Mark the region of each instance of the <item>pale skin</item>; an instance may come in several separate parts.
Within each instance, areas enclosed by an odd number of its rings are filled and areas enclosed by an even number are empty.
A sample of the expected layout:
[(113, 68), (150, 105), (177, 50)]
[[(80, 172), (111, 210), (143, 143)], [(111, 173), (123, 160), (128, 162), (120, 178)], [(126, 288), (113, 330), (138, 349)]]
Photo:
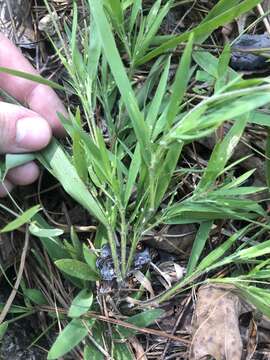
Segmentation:
[[(9, 104), (0, 100), (0, 154), (13, 153), (24, 153), (37, 151), (47, 146), (51, 139), (52, 135), (60, 136), (64, 134), (64, 130), (57, 117), (57, 111), (66, 115), (66, 110), (55, 92), (47, 86), (38, 84), (18, 77), (14, 77), (4, 73), (0, 73), (0, 88), (7, 92), (26, 107)], [(0, 66), (14, 69), (37, 75), (37, 72), (24, 57), (19, 49), (10, 42), (4, 35), (0, 33)], [(4, 182), (4, 185), (0, 183), (0, 197), (3, 197), (17, 185), (27, 185), (36, 181), (39, 175), (39, 167), (33, 161), (9, 171)]]

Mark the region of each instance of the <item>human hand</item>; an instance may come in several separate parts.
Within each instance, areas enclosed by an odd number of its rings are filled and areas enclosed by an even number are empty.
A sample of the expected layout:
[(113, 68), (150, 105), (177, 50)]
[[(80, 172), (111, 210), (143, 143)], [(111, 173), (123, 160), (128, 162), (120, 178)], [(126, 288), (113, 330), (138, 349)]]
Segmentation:
[[(37, 151), (47, 146), (51, 139), (52, 134), (58, 135), (64, 135), (64, 130), (57, 117), (57, 111), (66, 115), (66, 111), (59, 98), (53, 90), (47, 86), (7, 74), (1, 72), (0, 77), (0, 88), (7, 92), (21, 103), (29, 107), (28, 108), (7, 103), (0, 101), (0, 154), (13, 153), (24, 153)], [(37, 75), (36, 71), (24, 57), (22, 54), (4, 35), (0, 33), (0, 66), (6, 67)], [(39, 175), (39, 168), (33, 161), (13, 169), (8, 172), (3, 185), (0, 182), (0, 197), (5, 196), (7, 191), (11, 191), (15, 185), (27, 185), (35, 181)]]

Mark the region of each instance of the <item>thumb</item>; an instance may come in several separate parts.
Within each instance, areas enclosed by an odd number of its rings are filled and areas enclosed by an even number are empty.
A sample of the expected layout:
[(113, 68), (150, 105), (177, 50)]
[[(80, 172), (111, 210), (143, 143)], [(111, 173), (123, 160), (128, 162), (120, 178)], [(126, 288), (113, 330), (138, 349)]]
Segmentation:
[(23, 107), (3, 102), (0, 102), (0, 153), (16, 153), (37, 151), (47, 146), (50, 141), (52, 134), (51, 129), (47, 121), (34, 112)]

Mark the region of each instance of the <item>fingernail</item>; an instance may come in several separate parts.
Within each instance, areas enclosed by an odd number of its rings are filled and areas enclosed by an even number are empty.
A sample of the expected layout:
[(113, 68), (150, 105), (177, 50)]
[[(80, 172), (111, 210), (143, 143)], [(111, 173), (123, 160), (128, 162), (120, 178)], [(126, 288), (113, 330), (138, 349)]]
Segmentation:
[(38, 117), (31, 117), (27, 118), (23, 118), (17, 121), (16, 128), (16, 142), (17, 146), (23, 149), (28, 150), (39, 150), (47, 146), (52, 136), (50, 127), (47, 122), (47, 121), (42, 118)]

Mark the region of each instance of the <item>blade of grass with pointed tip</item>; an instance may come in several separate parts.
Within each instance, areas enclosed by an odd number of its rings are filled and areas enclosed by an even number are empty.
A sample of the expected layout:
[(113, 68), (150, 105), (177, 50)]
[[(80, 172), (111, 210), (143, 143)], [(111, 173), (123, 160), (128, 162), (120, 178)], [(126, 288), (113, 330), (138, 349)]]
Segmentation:
[(129, 169), (129, 171), (126, 185), (124, 199), (124, 206), (126, 207), (128, 204), (128, 202), (132, 193), (133, 188), (141, 166), (141, 155), (139, 147), (139, 145), (137, 145), (135, 149), (131, 163)]
[(216, 145), (212, 153), (206, 169), (204, 174), (197, 187), (195, 191), (197, 193), (204, 191), (214, 184), (218, 174), (223, 170), (227, 162), (233, 153), (233, 152), (241, 137), (246, 125), (249, 116), (245, 116), (235, 122), (233, 126), (225, 137), (222, 142)]
[(161, 202), (167, 190), (170, 183), (181, 153), (184, 143), (173, 143), (170, 147), (162, 164), (158, 164), (156, 176), (156, 184), (155, 205), (155, 209), (157, 209)]
[(229, 44), (226, 44), (218, 60), (217, 75), (218, 76), (215, 84), (214, 91), (216, 93), (221, 92), (224, 87), (225, 86), (230, 82), (229, 73), (229, 64), (231, 56), (231, 50)]
[(95, 22), (91, 19), (90, 22), (90, 34), (89, 38), (88, 55), (87, 69), (88, 69), (87, 73), (90, 79), (93, 81), (97, 78), (97, 74), (99, 61), (101, 54), (101, 43), (99, 37), (99, 36)]
[(32, 288), (28, 288), (23, 290), (23, 294), (33, 303), (39, 305), (48, 305), (48, 303), (45, 297), (41, 291), (42, 290)]
[(169, 128), (171, 127), (179, 110), (179, 106), (181, 105), (188, 83), (190, 75), (191, 56), (192, 52), (193, 42), (193, 34), (191, 34), (182, 56), (176, 73), (174, 82), (172, 86), (170, 98), (167, 111), (167, 120), (166, 127)]
[(234, 284), (239, 290), (240, 293), (243, 298), (256, 306), (255, 307), (269, 318), (270, 316), (270, 293), (268, 289), (259, 288), (254, 286), (247, 286), (236, 281)]
[(139, 13), (142, 9), (142, 0), (134, 0), (133, 3), (132, 8), (131, 15), (129, 19), (129, 30), (130, 34), (133, 29), (136, 22), (137, 17)]
[(164, 69), (159, 82), (155, 95), (152, 101), (151, 102), (147, 115), (146, 122), (149, 124), (150, 128), (154, 126), (156, 122), (160, 109), (161, 104), (167, 89), (167, 84), (170, 67), (170, 57), (169, 57), (165, 64)]
[(250, 228), (250, 226), (249, 225), (244, 228), (238, 231), (231, 236), (223, 243), (217, 248), (215, 249), (211, 252), (201, 261), (196, 269), (196, 271), (202, 271), (213, 266), (231, 247), (234, 243), (247, 233), (247, 232)]
[(22, 78), (41, 84), (46, 85), (53, 88), (60, 90), (65, 90), (64, 87), (50, 80), (44, 78), (38, 75), (35, 75), (27, 73), (21, 71), (8, 68), (4, 67), (0, 67), (0, 72), (6, 73), (10, 75)]
[(153, 4), (149, 11), (149, 12), (146, 18), (146, 32), (153, 26), (156, 20), (157, 15), (158, 16), (161, 5), (161, 0), (156, 0)]
[[(252, 176), (252, 175), (256, 170), (257, 169), (252, 169), (248, 171), (236, 178), (232, 181), (228, 183), (223, 186), (222, 185), (222, 189), (229, 189), (234, 188), (239, 186)], [(222, 171), (217, 175), (219, 176), (224, 172)]]
[(34, 215), (38, 213), (41, 209), (40, 205), (36, 205), (27, 210), (20, 215), (14, 220), (12, 221), (3, 228), (0, 232), (1, 233), (3, 233), (13, 231), (19, 228), (23, 225), (29, 222), (34, 216)]
[(270, 253), (270, 240), (266, 240), (268, 241), (263, 241), (263, 242), (248, 248), (241, 249), (240, 251), (236, 251), (234, 254), (230, 255), (230, 259), (235, 262), (241, 261), (248, 261), (255, 258), (266, 255)]
[(197, 232), (196, 237), (193, 244), (187, 268), (186, 276), (189, 276), (193, 272), (196, 267), (205, 245), (210, 233), (213, 223), (213, 221), (209, 221), (205, 222), (202, 222)]
[[(86, 155), (89, 153), (88, 162), (89, 160), (88, 167), (89, 167), (91, 163), (93, 167), (97, 176), (104, 181), (110, 183), (112, 174), (110, 163), (108, 157), (112, 158), (113, 155), (110, 153), (109, 155), (109, 151), (104, 145), (104, 139), (98, 144), (94, 142), (91, 138), (78, 124), (67, 121), (60, 116), (60, 117), (65, 128), (72, 137), (77, 136), (80, 140), (85, 146), (84, 150)], [(98, 129), (97, 132), (98, 135)]]

